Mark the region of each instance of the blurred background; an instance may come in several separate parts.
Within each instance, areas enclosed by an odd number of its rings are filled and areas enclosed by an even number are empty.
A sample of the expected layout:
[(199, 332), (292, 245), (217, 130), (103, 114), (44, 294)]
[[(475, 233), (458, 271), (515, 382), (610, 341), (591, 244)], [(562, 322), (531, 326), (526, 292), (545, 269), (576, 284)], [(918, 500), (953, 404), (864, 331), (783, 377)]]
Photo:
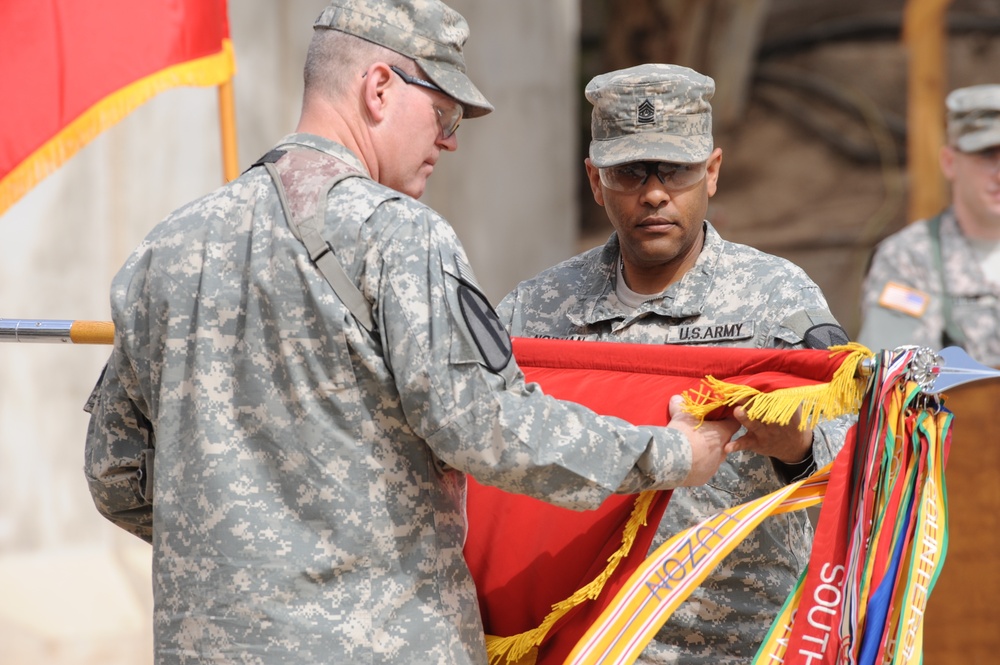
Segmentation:
[[(803, 267), (824, 290), (835, 314), (852, 335), (857, 331), (859, 285), (874, 243), (946, 199), (933, 168), (917, 179), (907, 157), (920, 137), (939, 142), (942, 126), (931, 121), (914, 126), (912, 67), (917, 56), (937, 53), (933, 38), (904, 36), (904, 23), (921, 7), (942, 18), (941, 77), (930, 105), (940, 110), (946, 91), (966, 85), (1000, 82), (1000, 3), (993, 0), (650, 0), (450, 0), (472, 26), (465, 57), (472, 77), (497, 108), (491, 116), (462, 124), (458, 153), (442, 157), (424, 200), (454, 224), (482, 284), (495, 303), (523, 278), (606, 239), (611, 227), (591, 198), (582, 167), (589, 135), (589, 108), (582, 89), (595, 74), (651, 61), (685, 64), (716, 78), (715, 134), (724, 155), (718, 194), (710, 202), (709, 217), (725, 237), (788, 258)], [(102, 521), (91, 504), (81, 469), (87, 418), (81, 409), (108, 355), (108, 347), (46, 344), (0, 344), (0, 664), (138, 664), (151, 662), (149, 547)], [(222, 183), (217, 95), (209, 88), (177, 88), (160, 94), (97, 138), (0, 216), (0, 318), (107, 320), (109, 282), (129, 252), (165, 214)], [(238, 73), (233, 80), (240, 171), (293, 129), (298, 117), (302, 66), (313, 20), (326, 4), (324, 0), (239, 0), (228, 3)], [(19, 58), (0, 45), (2, 58)]]

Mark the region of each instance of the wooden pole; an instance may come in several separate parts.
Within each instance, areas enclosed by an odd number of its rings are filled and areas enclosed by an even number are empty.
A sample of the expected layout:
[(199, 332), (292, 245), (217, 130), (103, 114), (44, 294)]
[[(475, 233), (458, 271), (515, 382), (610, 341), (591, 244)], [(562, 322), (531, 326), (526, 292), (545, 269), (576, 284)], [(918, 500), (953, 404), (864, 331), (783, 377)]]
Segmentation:
[(952, 0), (908, 0), (904, 12), (903, 41), (908, 53), (907, 151), (909, 190), (908, 218), (910, 222), (935, 215), (947, 205), (949, 197), (945, 181), (940, 171), (939, 154), (945, 139), (945, 118), (944, 103), (947, 72), (947, 30), (946, 11)]
[(83, 321), (79, 320), (73, 322), (70, 328), (70, 339), (75, 344), (103, 344), (110, 345), (114, 343), (114, 324), (109, 321)]
[(220, 129), (222, 146), (223, 168), (224, 181), (228, 182), (236, 178), (239, 174), (239, 166), (235, 114), (234, 90), (231, 78), (218, 86), (219, 109), (220, 115)]

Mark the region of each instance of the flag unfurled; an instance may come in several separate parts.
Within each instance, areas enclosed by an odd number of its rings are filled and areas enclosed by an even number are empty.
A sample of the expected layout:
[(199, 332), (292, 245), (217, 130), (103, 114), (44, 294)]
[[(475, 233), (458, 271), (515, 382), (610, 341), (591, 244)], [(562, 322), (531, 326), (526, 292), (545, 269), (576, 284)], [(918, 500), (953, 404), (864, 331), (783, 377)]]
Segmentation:
[(85, 2), (78, 0), (6, 0), (0, 4), (0, 39), (4, 55), (0, 60), (0, 166), (0, 214), (104, 130), (109, 128), (156, 94), (177, 86), (217, 86), (230, 80), (235, 72), (235, 61), (230, 41), (226, 0), (97, 0)]
[[(648, 492), (637, 497), (611, 496), (597, 511), (575, 512), (530, 499), (469, 483), (469, 535), (465, 552), (477, 586), (492, 663), (562, 663), (644, 561), (670, 492)], [(855, 344), (829, 351), (680, 347), (557, 340), (515, 339), (515, 355), (528, 380), (539, 383), (547, 394), (581, 403), (600, 413), (620, 417), (636, 424), (665, 425), (668, 420), (668, 403), (671, 395), (687, 393), (689, 410), (701, 416), (717, 417), (739, 400), (747, 400), (747, 410), (758, 407), (762, 419), (786, 423), (795, 410), (787, 405), (802, 405), (804, 423), (856, 411), (865, 384), (856, 378), (856, 365), (871, 353)], [(788, 502), (804, 501), (799, 494), (785, 499), (782, 509), (789, 511)]]

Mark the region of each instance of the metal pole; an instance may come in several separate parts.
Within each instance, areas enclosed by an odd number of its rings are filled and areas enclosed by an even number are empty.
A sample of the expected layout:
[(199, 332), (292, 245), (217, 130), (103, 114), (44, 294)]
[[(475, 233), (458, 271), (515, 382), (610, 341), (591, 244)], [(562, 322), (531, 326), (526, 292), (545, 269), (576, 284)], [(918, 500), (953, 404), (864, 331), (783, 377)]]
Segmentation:
[(0, 342), (43, 343), (104, 344), (113, 344), (114, 336), (113, 322), (101, 321), (49, 320), (39, 319), (0, 319)]

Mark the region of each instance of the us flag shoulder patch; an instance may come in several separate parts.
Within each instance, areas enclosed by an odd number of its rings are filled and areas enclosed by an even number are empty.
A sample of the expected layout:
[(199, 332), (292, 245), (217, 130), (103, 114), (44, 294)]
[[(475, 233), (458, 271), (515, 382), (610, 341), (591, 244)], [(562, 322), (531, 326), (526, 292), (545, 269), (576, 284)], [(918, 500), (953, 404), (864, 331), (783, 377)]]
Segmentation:
[(480, 290), (481, 290), (475, 278), (472, 268), (462, 257), (462, 256), (456, 253), (454, 259), (458, 273), (459, 278)]
[(893, 282), (888, 282), (883, 289), (878, 301), (882, 307), (900, 312), (916, 318), (922, 317), (930, 301), (930, 294)]

